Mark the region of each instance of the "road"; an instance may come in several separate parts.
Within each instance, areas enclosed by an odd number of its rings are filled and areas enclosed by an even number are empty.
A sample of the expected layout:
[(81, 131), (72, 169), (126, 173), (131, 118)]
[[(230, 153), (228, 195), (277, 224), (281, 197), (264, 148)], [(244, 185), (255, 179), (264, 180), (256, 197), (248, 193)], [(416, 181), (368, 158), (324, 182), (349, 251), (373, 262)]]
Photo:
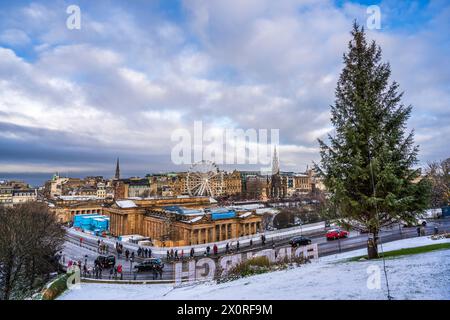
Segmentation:
[[(327, 241), (325, 237), (325, 231), (321, 231), (307, 236), (312, 240), (312, 243), (318, 243), (319, 257), (367, 247), (367, 234), (360, 234), (356, 232), (351, 232), (349, 237), (339, 240)], [(63, 252), (66, 266), (69, 259), (76, 261), (80, 261), (84, 264), (86, 260), (88, 266), (93, 266), (96, 258), (99, 254), (97, 251), (97, 241), (93, 239), (84, 238), (82, 245), (79, 244), (79, 238), (73, 235), (67, 234)], [(124, 280), (152, 280), (153, 276), (151, 272), (137, 273), (133, 272), (136, 263), (144, 260), (136, 255), (133, 264), (122, 255), (118, 258), (116, 254), (116, 265), (121, 264), (124, 270), (123, 277)], [(379, 243), (384, 243), (407, 238), (417, 237), (416, 227), (408, 228), (396, 228), (382, 230), (379, 235)], [(425, 228), (425, 235), (432, 235), (436, 225), (440, 232), (450, 232), (450, 218), (437, 220), (429, 220), (428, 224)], [(173, 268), (173, 263), (166, 260), (162, 280), (173, 280), (174, 275)], [(258, 245), (240, 250), (240, 253), (255, 252), (265, 248), (272, 248), (272, 242), (267, 242), (265, 246)], [(280, 248), (288, 245), (289, 238), (284, 240), (275, 242), (275, 247)], [(109, 279), (109, 270), (103, 270), (102, 279)], [(109, 252), (116, 253), (110, 247)]]

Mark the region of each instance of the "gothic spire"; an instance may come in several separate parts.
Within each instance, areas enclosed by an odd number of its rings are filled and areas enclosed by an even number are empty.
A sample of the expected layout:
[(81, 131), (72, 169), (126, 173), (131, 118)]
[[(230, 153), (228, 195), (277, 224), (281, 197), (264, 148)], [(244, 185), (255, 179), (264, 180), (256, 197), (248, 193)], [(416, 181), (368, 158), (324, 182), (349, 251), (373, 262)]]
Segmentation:
[(115, 175), (115, 180), (119, 180), (120, 178), (120, 169), (119, 162), (119, 158), (117, 158), (116, 168)]
[(274, 151), (272, 163), (272, 175), (278, 174), (280, 173), (279, 162), (278, 156), (277, 154), (276, 145), (274, 148)]

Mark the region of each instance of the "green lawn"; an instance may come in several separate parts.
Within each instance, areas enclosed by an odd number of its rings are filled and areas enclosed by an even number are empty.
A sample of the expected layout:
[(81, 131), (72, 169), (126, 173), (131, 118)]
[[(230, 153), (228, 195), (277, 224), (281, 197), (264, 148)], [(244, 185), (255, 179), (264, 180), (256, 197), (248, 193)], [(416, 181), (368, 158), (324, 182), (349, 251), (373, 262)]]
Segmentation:
[[(399, 256), (417, 254), (424, 253), (437, 250), (446, 249), (450, 249), (450, 243), (438, 243), (440, 244), (435, 244), (417, 247), (401, 249), (397, 250), (389, 251), (384, 253), (384, 257), (387, 258), (395, 257)], [(351, 258), (347, 261), (357, 261), (363, 258), (367, 259), (367, 256), (359, 256), (357, 257)], [(381, 259), (383, 255), (379, 252), (379, 255)]]

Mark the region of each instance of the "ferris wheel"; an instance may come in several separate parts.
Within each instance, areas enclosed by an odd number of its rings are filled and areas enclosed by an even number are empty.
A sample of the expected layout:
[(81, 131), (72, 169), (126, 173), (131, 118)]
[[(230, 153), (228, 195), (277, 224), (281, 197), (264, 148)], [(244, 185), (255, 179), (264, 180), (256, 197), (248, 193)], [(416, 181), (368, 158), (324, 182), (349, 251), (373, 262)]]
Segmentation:
[(215, 163), (205, 160), (203, 160), (196, 163), (192, 164), (188, 172), (186, 180), (187, 188), (189, 195), (194, 196), (213, 196), (220, 195), (222, 192), (224, 182), (223, 181), (223, 174)]

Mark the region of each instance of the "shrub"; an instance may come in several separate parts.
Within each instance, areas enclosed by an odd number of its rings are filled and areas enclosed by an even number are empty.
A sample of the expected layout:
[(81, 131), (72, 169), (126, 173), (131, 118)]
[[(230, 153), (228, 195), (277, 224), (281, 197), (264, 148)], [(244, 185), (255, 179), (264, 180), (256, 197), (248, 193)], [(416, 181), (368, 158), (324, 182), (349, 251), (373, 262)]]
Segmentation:
[(296, 267), (302, 264), (310, 262), (309, 259), (305, 259), (301, 254), (299, 257), (294, 257), (291, 259), (286, 257), (275, 262), (270, 262), (267, 256), (263, 256), (253, 257), (253, 258), (243, 261), (230, 269), (225, 277), (218, 280), (218, 282), (225, 282), (248, 276), (265, 273), (271, 271), (281, 270), (290, 267)]

